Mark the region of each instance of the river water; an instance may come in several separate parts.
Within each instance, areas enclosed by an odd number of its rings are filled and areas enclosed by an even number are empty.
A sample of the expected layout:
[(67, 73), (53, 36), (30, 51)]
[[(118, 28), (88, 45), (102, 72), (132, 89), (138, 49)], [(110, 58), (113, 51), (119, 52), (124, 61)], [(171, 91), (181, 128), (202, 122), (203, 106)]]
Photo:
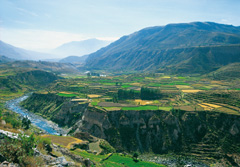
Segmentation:
[(29, 118), (32, 124), (33, 124), (44, 131), (46, 133), (56, 135), (60, 135), (60, 134), (64, 135), (68, 132), (66, 130), (61, 128), (56, 124), (51, 121), (45, 119), (40, 116), (36, 115), (35, 114), (28, 111), (20, 106), (19, 103), (24, 100), (28, 98), (29, 96), (30, 95), (25, 95), (18, 98), (11, 100), (6, 103), (6, 107), (10, 110), (19, 114), (24, 117), (28, 117), (28, 120)]

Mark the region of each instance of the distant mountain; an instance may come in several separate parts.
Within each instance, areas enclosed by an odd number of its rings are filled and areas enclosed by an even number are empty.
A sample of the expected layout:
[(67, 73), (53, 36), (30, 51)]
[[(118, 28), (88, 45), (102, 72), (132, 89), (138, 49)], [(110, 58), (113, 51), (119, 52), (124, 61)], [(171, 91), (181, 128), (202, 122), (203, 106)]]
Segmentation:
[(92, 53), (98, 50), (103, 47), (108, 46), (106, 45), (110, 44), (110, 41), (107, 41), (95, 39), (89, 39), (87, 40), (79, 41), (75, 41), (67, 43), (64, 44), (60, 46), (53, 50), (52, 51), (51, 53), (56, 54), (62, 57), (63, 55), (64, 57), (72, 55), (81, 56)]
[(6, 56), (6, 57), (18, 60), (38, 60), (45, 59), (51, 57), (57, 57), (53, 55), (52, 54), (36, 52), (34, 51), (27, 50), (13, 46), (2, 41), (0, 41), (0, 55)]
[(79, 57), (81, 56), (69, 56), (58, 61), (61, 63), (68, 63), (77, 64), (81, 64), (85, 63), (86, 58), (87, 60), (88, 55), (83, 56)]
[(146, 28), (132, 34), (123, 37), (104, 48), (101, 49), (94, 53), (90, 54), (86, 61), (86, 68), (91, 69), (100, 69), (120, 71), (129, 70), (135, 70), (146, 71), (151, 70), (165, 72), (192, 73), (194, 72), (199, 73), (204, 73), (215, 70), (220, 67), (229, 63), (240, 62), (240, 27), (209, 22), (192, 22), (194, 23), (171, 24), (164, 26)]

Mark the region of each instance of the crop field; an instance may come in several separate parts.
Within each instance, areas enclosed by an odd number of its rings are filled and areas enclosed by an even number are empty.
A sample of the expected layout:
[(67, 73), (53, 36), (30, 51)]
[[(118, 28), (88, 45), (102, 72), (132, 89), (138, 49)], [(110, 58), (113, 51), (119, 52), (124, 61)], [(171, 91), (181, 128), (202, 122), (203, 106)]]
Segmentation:
[[(127, 155), (118, 154), (116, 153), (104, 155), (95, 155), (79, 149), (75, 149), (77, 150), (72, 151), (73, 154), (79, 155), (85, 158), (88, 158), (94, 162), (99, 165), (102, 165), (106, 167), (126, 167), (124, 166), (131, 167), (164, 167), (164, 165), (160, 165), (155, 163), (143, 161), (139, 161), (135, 162), (131, 156)], [(103, 160), (108, 157), (108, 156), (110, 157), (106, 160)]]
[(48, 135), (43, 135), (42, 137), (51, 139), (52, 142), (59, 145), (63, 146), (67, 148), (71, 148), (71, 144), (72, 145), (76, 143), (82, 143), (83, 141), (79, 139), (69, 136), (64, 136)]
[(68, 92), (61, 92), (56, 95), (67, 97), (74, 97), (79, 95)]
[(148, 105), (144, 106), (132, 107), (123, 107), (120, 109), (125, 110), (158, 110), (158, 106), (155, 106)]
[(202, 90), (193, 89), (191, 90), (180, 90), (184, 93), (196, 93), (202, 91)]
[[(231, 82), (214, 80), (205, 77), (195, 76), (173, 76), (161, 74), (127, 74), (129, 75), (114, 76), (114, 75), (107, 77), (79, 77), (71, 78), (71, 80), (62, 80), (58, 82), (58, 87), (52, 86), (51, 88), (52, 92), (59, 92), (58, 95), (72, 98), (77, 96), (79, 98), (87, 98), (91, 101), (88, 102), (90, 106), (106, 111), (123, 110), (159, 110), (170, 111), (173, 109), (178, 109), (188, 111), (210, 111), (234, 114), (239, 114), (239, 100), (231, 101), (226, 97), (229, 96), (231, 91), (235, 90), (234, 94), (236, 94), (234, 98), (239, 96), (240, 91), (238, 91), (239, 87), (234, 86)], [(142, 97), (142, 88), (147, 88), (149, 91), (158, 92), (154, 95), (149, 94), (149, 97)], [(227, 90), (227, 95), (220, 95), (225, 93), (221, 92), (220, 94), (209, 98), (208, 94), (214, 95), (214, 92), (218, 92), (222, 90)], [(239, 80), (235, 81), (235, 85), (240, 85)], [(224, 105), (218, 105), (217, 103), (220, 103)]]
[(98, 98), (102, 96), (103, 95), (91, 94), (86, 95), (90, 98)]
[[(124, 74), (115, 76), (112, 74), (106, 77), (88, 77), (84, 75), (80, 75), (64, 76), (64, 79), (58, 80), (54, 83), (44, 90), (38, 91), (44, 94), (53, 93), (59, 96), (66, 97), (73, 99), (89, 99), (87, 100), (81, 100), (81, 103), (89, 103), (89, 106), (104, 110), (104, 111), (125, 110), (159, 110), (170, 111), (173, 109), (178, 109), (188, 111), (199, 111), (203, 110), (233, 114), (239, 114), (240, 100), (240, 80), (236, 80), (232, 82), (225, 80), (214, 80), (206, 77), (198, 76), (184, 76), (157, 74), (135, 74)], [(33, 89), (26, 85), (19, 85), (23, 88), (12, 91), (3, 85), (0, 91), (0, 99), (4, 101), (14, 97), (23, 95), (28, 89)], [(11, 76), (17, 73), (16, 69), (12, 69), (8, 70), (4, 69), (0, 71), (0, 75), (3, 77)], [(146, 88), (151, 92), (156, 92), (143, 95), (142, 88)], [(26, 71), (25, 69), (20, 72)]]

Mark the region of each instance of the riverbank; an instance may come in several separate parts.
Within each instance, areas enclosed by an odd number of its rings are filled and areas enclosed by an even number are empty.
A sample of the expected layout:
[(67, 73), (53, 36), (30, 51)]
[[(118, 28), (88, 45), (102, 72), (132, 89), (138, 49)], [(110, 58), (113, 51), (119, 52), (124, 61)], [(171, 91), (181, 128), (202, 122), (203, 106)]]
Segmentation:
[(23, 117), (28, 117), (29, 120), (30, 118), (31, 123), (39, 128), (45, 133), (56, 135), (67, 135), (68, 130), (59, 127), (56, 123), (53, 122), (43, 118), (40, 116), (30, 112), (27, 110), (23, 108), (19, 105), (20, 103), (21, 102), (29, 97), (30, 94), (28, 94), (23, 96), (22, 96), (18, 98), (7, 101), (5, 107), (12, 111), (17, 113), (21, 115)]

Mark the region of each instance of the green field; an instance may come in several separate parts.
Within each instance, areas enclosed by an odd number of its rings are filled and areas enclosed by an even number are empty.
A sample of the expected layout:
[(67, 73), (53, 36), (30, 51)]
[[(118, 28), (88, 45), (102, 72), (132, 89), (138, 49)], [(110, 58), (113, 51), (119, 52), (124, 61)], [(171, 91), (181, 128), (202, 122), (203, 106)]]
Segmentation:
[(158, 110), (158, 106), (153, 106), (148, 105), (144, 106), (132, 107), (123, 107), (120, 109), (125, 110)]
[(150, 162), (143, 161), (139, 160), (138, 162), (133, 161), (133, 159), (131, 156), (127, 155), (126, 156), (115, 153), (108, 159), (106, 160), (102, 160), (108, 156), (109, 155), (96, 155), (89, 153), (85, 151), (82, 151), (77, 149), (77, 150), (71, 152), (77, 155), (79, 155), (85, 158), (88, 158), (93, 161), (97, 164), (106, 167), (143, 167), (164, 167), (164, 165), (162, 165)]
[(76, 94), (69, 94), (61, 93), (56, 94), (59, 96), (70, 97), (74, 97), (79, 95)]
[(91, 105), (96, 106), (98, 105), (98, 102), (91, 102)]

